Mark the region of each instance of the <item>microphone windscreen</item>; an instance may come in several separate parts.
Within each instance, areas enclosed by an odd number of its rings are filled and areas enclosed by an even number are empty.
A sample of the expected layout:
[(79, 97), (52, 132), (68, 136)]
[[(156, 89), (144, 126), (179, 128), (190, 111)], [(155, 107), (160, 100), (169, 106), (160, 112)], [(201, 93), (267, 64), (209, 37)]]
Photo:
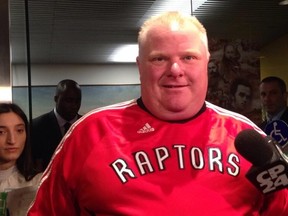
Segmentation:
[(234, 144), (237, 151), (246, 159), (256, 166), (263, 166), (268, 163), (270, 162), (274, 155), (272, 147), (264, 137), (256, 131), (252, 129), (247, 129), (242, 131), (236, 136)]

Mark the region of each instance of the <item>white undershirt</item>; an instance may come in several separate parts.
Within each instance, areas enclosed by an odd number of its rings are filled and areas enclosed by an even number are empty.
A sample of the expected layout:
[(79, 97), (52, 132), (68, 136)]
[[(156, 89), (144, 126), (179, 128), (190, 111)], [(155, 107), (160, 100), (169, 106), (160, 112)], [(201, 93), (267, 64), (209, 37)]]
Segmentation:
[(67, 121), (61, 117), (59, 113), (58, 114), (55, 107), (54, 109), (54, 113), (57, 119), (58, 124), (61, 130), (62, 135), (66, 134), (65, 133), (65, 130), (64, 125), (68, 122), (72, 125), (73, 123), (77, 121), (77, 114), (72, 120), (68, 121)]

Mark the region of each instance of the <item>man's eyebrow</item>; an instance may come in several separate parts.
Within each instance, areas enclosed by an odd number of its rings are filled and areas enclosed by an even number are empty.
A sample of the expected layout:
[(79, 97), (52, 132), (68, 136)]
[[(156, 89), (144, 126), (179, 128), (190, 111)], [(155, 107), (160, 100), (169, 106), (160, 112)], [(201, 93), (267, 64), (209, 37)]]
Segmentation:
[(203, 54), (198, 50), (196, 49), (188, 49), (186, 50), (185, 50), (181, 53), (186, 54), (190, 54), (199, 55), (199, 56)]
[(153, 52), (149, 53), (149, 56), (154, 56), (165, 55), (165, 52), (161, 51), (151, 51)]
[(25, 126), (25, 124), (24, 123), (20, 123), (15, 126)]

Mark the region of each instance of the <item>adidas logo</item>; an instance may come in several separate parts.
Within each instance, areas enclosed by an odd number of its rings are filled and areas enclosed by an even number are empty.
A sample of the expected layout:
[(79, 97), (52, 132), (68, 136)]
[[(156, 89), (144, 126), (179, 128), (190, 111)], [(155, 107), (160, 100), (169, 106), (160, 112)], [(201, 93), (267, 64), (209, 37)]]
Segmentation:
[(142, 127), (142, 128), (137, 131), (137, 133), (142, 134), (140, 133), (145, 133), (154, 132), (152, 131), (156, 130), (147, 123)]

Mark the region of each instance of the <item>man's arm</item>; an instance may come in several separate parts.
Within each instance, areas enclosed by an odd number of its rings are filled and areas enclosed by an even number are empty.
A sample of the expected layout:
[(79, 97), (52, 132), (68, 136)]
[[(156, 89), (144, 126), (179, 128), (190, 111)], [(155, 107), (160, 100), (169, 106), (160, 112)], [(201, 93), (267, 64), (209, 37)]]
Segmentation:
[(55, 156), (51, 165), (47, 169), (43, 175), (40, 186), (37, 192), (36, 197), (29, 210), (27, 216), (37, 216), (48, 215), (52, 216), (65, 215), (74, 216), (78, 215), (77, 210), (77, 205), (65, 178), (63, 174), (63, 168), (64, 170), (63, 162), (64, 158), (63, 157), (63, 152), (59, 151)]

